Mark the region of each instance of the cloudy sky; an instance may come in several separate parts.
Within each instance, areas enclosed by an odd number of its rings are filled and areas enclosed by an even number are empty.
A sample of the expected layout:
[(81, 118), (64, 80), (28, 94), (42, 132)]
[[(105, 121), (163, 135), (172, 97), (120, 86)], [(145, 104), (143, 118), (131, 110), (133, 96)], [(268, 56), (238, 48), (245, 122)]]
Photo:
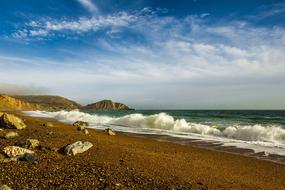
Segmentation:
[(0, 89), (1, 93), (20, 94), (53, 94), (65, 96), (78, 101), (83, 104), (103, 99), (111, 99), (125, 103), (135, 108), (184, 109), (285, 109), (285, 1), (253, 0), (243, 1), (209, 0), (101, 0), (1, 0), (0, 5)]

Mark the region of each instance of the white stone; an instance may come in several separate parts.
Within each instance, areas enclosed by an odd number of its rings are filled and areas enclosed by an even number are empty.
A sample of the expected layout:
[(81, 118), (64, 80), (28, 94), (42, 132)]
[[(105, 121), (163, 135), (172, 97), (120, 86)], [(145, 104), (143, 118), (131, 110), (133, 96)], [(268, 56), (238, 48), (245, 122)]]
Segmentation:
[(7, 139), (14, 138), (18, 136), (19, 136), (17, 132), (8, 132), (7, 134), (6, 132), (5, 138)]
[(78, 141), (65, 147), (65, 154), (70, 155), (74, 155), (85, 152), (86, 151), (92, 147), (94, 145), (90, 142), (86, 142), (88, 141), (84, 142)]
[(32, 154), (35, 152), (28, 149), (23, 148), (16, 146), (8, 146), (4, 148), (3, 151), (8, 157), (15, 157), (22, 156), (26, 153), (28, 153)]

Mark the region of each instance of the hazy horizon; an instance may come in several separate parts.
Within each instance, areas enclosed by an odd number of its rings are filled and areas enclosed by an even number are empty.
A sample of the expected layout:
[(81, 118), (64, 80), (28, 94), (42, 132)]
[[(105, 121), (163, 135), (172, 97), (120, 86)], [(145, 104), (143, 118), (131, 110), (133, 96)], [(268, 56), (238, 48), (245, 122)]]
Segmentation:
[(86, 104), (106, 99), (124, 103), (137, 109), (285, 109), (285, 1), (260, 1), (256, 0), (235, 2), (222, 0), (213, 1), (209, 0), (178, 1), (146, 0), (133, 1), (127, 0), (118, 1), (108, 0), (37, 0), (12, 0), (3, 0), (0, 4), (0, 67), (0, 93), (23, 95), (57, 95), (66, 97), (82, 104)]

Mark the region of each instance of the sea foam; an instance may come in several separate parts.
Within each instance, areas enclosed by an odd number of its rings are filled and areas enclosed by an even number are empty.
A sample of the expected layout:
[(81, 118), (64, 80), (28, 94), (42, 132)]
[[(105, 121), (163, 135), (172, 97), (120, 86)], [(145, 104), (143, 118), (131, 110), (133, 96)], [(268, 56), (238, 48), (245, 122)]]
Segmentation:
[(177, 119), (175, 120), (172, 116), (165, 113), (161, 113), (150, 115), (144, 115), (139, 113), (131, 114), (120, 117), (111, 117), (85, 113), (78, 110), (74, 110), (72, 111), (67, 111), (49, 112), (41, 111), (25, 112), (30, 115), (54, 118), (63, 122), (72, 123), (78, 120), (86, 121), (90, 123), (92, 126), (96, 127), (96, 125), (115, 125), (127, 127), (134, 130), (139, 129), (153, 129), (167, 131), (168, 133), (175, 132), (180, 132), (192, 134), (198, 134), (204, 136), (222, 137), (224, 138), (233, 139), (251, 142), (266, 142), (273, 143), (274, 146), (283, 145), (285, 144), (285, 129), (278, 126), (264, 126), (256, 124), (257, 125), (236, 125), (224, 127), (214, 126), (207, 125), (198, 123), (188, 122), (184, 119)]

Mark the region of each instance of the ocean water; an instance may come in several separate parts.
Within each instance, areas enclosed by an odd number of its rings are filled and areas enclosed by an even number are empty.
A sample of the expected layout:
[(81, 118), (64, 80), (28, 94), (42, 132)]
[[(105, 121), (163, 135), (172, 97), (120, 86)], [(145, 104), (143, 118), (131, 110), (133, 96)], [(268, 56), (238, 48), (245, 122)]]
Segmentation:
[(222, 144), (222, 146), (235, 146), (235, 147), (251, 149), (257, 153), (262, 151), (266, 154), (272, 154), (285, 155), (285, 111), (259, 111), (237, 110), (233, 111), (229, 110), (157, 110), (141, 110), (119, 111), (90, 111), (75, 110), (71, 111), (60, 111), (56, 112), (34, 111), (25, 112), (28, 115), (53, 118), (66, 123), (72, 123), (78, 120), (88, 121), (91, 125), (90, 128), (103, 129), (110, 127), (117, 131), (149, 135), (147, 134), (164, 135), (186, 139), (196, 139), (209, 142), (217, 142)]

